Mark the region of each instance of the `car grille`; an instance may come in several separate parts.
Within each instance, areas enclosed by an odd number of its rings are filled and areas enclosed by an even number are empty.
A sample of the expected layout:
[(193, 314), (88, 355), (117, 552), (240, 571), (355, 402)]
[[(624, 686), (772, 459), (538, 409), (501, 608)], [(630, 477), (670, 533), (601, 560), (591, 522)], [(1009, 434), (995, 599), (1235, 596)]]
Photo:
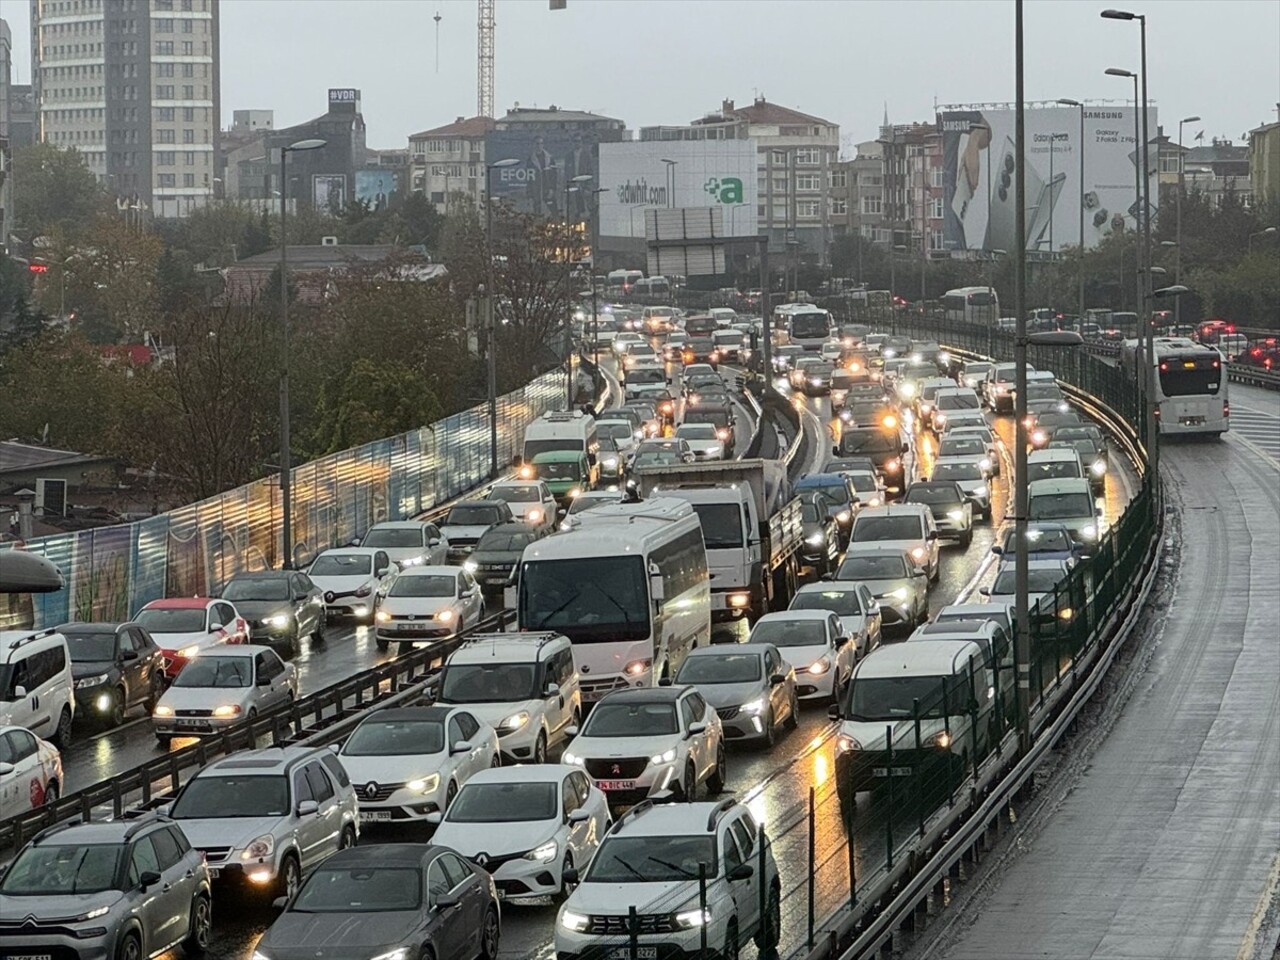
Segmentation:
[(595, 779), (635, 779), (644, 771), (648, 763), (648, 758), (640, 758), (610, 759), (585, 759), (585, 768), (588, 774)]
[(233, 848), (229, 847), (214, 847), (212, 848), (205, 848), (200, 851), (204, 856), (207, 864), (216, 865), (225, 862), (229, 857)]
[(360, 802), (380, 802), (385, 801), (396, 791), (404, 787), (405, 783), (370, 783), (356, 787), (356, 796)]
[(580, 686), (584, 700), (598, 700), (614, 690), (630, 687), (628, 681), (623, 677), (618, 677), (595, 679), (580, 678)]
[(181, 717), (212, 717), (213, 711), (209, 709), (177, 709), (174, 716)]
[(736, 718), (741, 710), (740, 706), (729, 706), (725, 707), (716, 708), (716, 713), (721, 720), (732, 720)]
[[(629, 915), (592, 915), (589, 920), (588, 933), (596, 935), (628, 935), (631, 931)], [(674, 916), (670, 914), (636, 914), (637, 934), (671, 933), (676, 931)]]
[(520, 859), (523, 855), (521, 852), (500, 856), (494, 856), (485, 854), (485, 862), (481, 863), (478, 857), (474, 857), (468, 858), (474, 863), (491, 874), (506, 863)]

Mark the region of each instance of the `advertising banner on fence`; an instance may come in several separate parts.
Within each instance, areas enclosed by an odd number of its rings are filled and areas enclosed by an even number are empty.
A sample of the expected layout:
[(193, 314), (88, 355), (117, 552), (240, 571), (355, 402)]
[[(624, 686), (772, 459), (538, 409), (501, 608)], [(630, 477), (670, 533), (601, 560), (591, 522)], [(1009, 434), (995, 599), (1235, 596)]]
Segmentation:
[(605, 191), (600, 196), (600, 236), (605, 237), (645, 237), (645, 211), (657, 208), (721, 208), (725, 236), (754, 236), (757, 232), (757, 149), (755, 140), (728, 140), (724, 141), (647, 141), (601, 144), (600, 149), (600, 185)]
[[(1029, 251), (1056, 251), (1080, 243), (1079, 210), (1085, 208), (1083, 245), (1090, 248), (1112, 232), (1135, 229), (1139, 210), (1135, 191), (1139, 164), (1133, 107), (1085, 106), (1082, 144), (1079, 108), (1063, 106), (1026, 110), (1026, 246)], [(1014, 180), (1016, 167), (1015, 114), (1011, 109), (952, 110), (938, 115), (943, 139), (944, 237), (948, 250), (1013, 250), (1016, 220)], [(1156, 196), (1155, 171), (1158, 150), (1150, 149), (1151, 196)], [(1148, 131), (1154, 136), (1157, 120), (1154, 106), (1149, 112)], [(1084, 152), (1084, 181), (1082, 190), (1079, 163)]]
[[(598, 167), (597, 147), (602, 132), (593, 130), (571, 131), (557, 129), (548, 131), (514, 130), (490, 132), (485, 139), (486, 161), (490, 164), (509, 159), (518, 160), (518, 164), (496, 168), (491, 173), (493, 194), (512, 204), (520, 211), (540, 216), (560, 217), (566, 212), (575, 222), (587, 220)], [(572, 182), (574, 177), (589, 175), (592, 180), (578, 185)], [(605, 131), (605, 135), (617, 139), (623, 131)]]

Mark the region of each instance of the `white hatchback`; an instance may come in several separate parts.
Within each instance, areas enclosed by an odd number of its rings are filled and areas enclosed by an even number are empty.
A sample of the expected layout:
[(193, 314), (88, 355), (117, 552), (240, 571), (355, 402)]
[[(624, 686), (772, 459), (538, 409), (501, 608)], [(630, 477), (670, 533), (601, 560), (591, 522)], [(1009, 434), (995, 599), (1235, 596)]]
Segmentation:
[(458, 567), (444, 566), (410, 567), (391, 579), (382, 593), (374, 616), (376, 646), (384, 650), (393, 642), (403, 644), (424, 643), (451, 637), (482, 619), (484, 607), (482, 592), (470, 572)]
[(64, 789), (63, 770), (59, 750), (21, 726), (0, 726), (0, 820), (15, 817), (56, 801)]
[(763, 616), (753, 625), (748, 643), (774, 643), (786, 662), (795, 669), (797, 694), (802, 699), (823, 699), (838, 698), (852, 675), (855, 663), (855, 647), (844, 632), (840, 617), (829, 609), (795, 609)]
[(326, 550), (318, 555), (307, 570), (307, 574), (324, 595), (326, 614), (330, 616), (348, 615), (360, 619), (369, 617), (373, 610), (376, 595), (385, 578), (397, 568), (385, 549), (357, 547)]

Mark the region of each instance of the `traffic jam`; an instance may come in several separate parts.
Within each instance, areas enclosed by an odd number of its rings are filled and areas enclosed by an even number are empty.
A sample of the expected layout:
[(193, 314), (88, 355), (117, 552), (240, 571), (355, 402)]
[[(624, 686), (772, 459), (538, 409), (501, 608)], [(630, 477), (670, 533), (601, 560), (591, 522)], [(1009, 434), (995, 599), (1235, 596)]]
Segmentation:
[[(618, 301), (570, 319), (583, 357), (598, 356), (608, 392), (599, 406), (546, 413), (528, 425), (517, 466), (496, 482), (421, 519), (376, 523), (348, 546), (320, 551), (305, 568), (237, 573), (212, 596), (156, 599), (124, 623), (71, 622), (49, 630), (0, 632), (0, 819), (12, 818), (156, 757), (269, 714), (343, 678), (416, 649), (439, 649), (440, 669), (425, 694), (366, 711), (351, 733), (328, 745), (259, 746), (210, 761), (143, 815), (61, 822), (27, 840), (0, 873), (0, 955), (21, 960), (138, 960), (174, 949), (252, 960), (357, 957), (367, 960), (552, 955), (562, 960), (769, 953), (785, 938), (782, 899), (801, 879), (767, 839), (772, 817), (816, 782), (835, 778), (842, 818), (889, 803), (883, 787), (897, 774), (883, 746), (885, 725), (910, 716), (921, 689), (978, 670), (998, 678), (1012, 641), (1015, 567), (1011, 504), (1016, 364), (952, 354), (940, 344), (848, 322), (809, 302), (783, 303), (765, 318), (725, 306), (698, 311)], [(1027, 371), (1030, 602), (1053, 589), (1090, 551), (1133, 493), (1127, 465), (1111, 461), (1107, 436), (1064, 395), (1051, 371)], [(927, 741), (935, 759), (991, 749), (968, 715), (940, 716)], [(762, 391), (784, 398), (801, 427), (764, 457), (756, 434), (772, 429)]]

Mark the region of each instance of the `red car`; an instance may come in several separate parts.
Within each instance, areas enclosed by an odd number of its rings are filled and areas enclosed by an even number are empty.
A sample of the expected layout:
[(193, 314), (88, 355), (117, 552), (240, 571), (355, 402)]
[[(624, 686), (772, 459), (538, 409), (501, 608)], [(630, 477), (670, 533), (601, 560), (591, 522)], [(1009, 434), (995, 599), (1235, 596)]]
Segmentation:
[(175, 678), (189, 660), (207, 648), (223, 644), (241, 644), (250, 642), (250, 624), (229, 601), (205, 597), (163, 599), (153, 601), (140, 610), (134, 620), (149, 631), (164, 655), (166, 678)]

